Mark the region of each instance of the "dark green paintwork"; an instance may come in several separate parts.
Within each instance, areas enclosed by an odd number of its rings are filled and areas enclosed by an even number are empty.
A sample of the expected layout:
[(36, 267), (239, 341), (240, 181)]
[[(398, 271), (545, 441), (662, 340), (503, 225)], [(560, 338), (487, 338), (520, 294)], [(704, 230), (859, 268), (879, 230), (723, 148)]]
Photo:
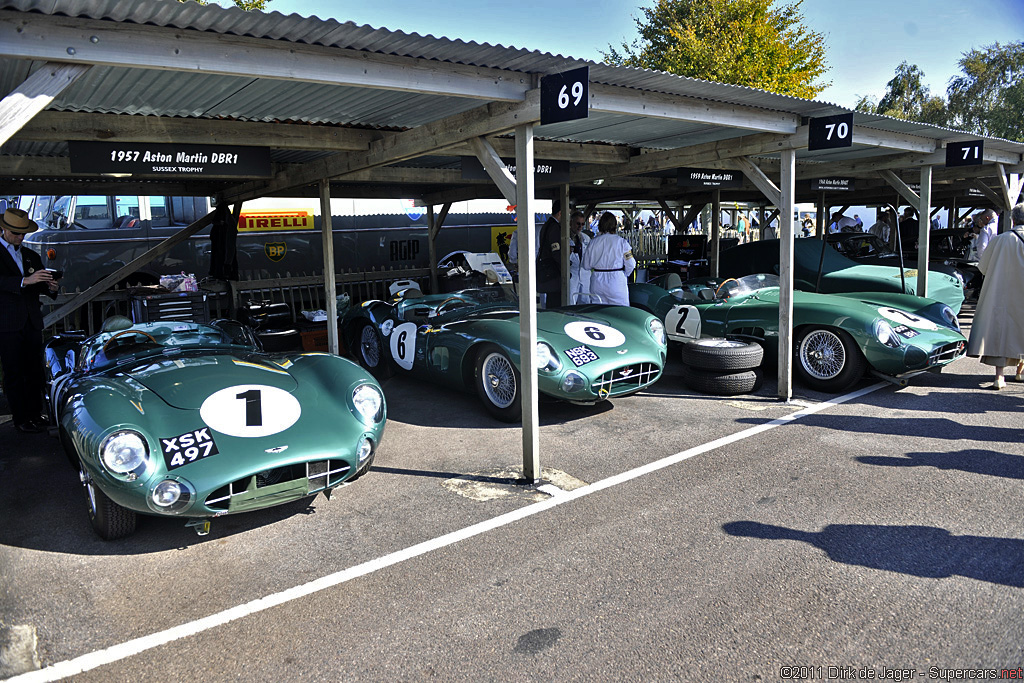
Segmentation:
[[(415, 323), (415, 354), (408, 370), (395, 363), (395, 368), (427, 381), (453, 388), (472, 390), (473, 371), (479, 349), (493, 343), (505, 352), (516, 367), (520, 368), (520, 328), (518, 303), (511, 292), (498, 284), (484, 288), (410, 298), (398, 297), (391, 301), (369, 301), (350, 310), (343, 324), (347, 332), (349, 348), (355, 348), (360, 327), (369, 321), (380, 331), (386, 349), (391, 350), (391, 336), (402, 322)], [(653, 364), (657, 371), (650, 383), (660, 377), (666, 359), (666, 346), (657, 341), (648, 330), (649, 321), (656, 317), (629, 307), (601, 305), (582, 305), (555, 309), (539, 310), (537, 319), (538, 341), (549, 343), (561, 361), (562, 369), (552, 372), (539, 372), (537, 389), (545, 395), (575, 402), (595, 402), (606, 398), (593, 389), (593, 382), (603, 374), (641, 363)], [(625, 343), (612, 349), (586, 344), (600, 359), (576, 368), (564, 352), (585, 343), (569, 336), (564, 329), (569, 322), (596, 322), (619, 330), (625, 337)], [(582, 391), (568, 393), (560, 387), (563, 378), (568, 371), (578, 371), (588, 382)], [(471, 305), (444, 310), (440, 315), (433, 315), (443, 302), (455, 296), (473, 301)]]
[[(844, 330), (853, 337), (870, 366), (881, 374), (893, 377), (904, 377), (937, 365), (944, 365), (963, 353), (934, 364), (928, 364), (928, 356), (937, 349), (952, 344), (965, 344), (965, 339), (959, 330), (952, 328), (942, 315), (943, 303), (916, 296), (885, 292), (863, 292), (826, 295), (794, 290), (794, 332), (798, 336), (802, 327), (813, 326)], [(666, 277), (647, 283), (630, 285), (630, 300), (632, 305), (651, 311), (665, 319), (679, 306), (691, 306), (699, 312), (701, 324), (698, 336), (746, 338), (763, 344), (769, 357), (777, 357), (779, 325), (779, 287), (769, 287), (738, 296), (701, 300), (695, 296), (702, 287), (710, 284), (709, 292), (716, 290), (725, 279), (692, 281), (673, 287)], [(879, 342), (873, 331), (875, 321), (882, 318), (878, 310), (883, 307), (892, 307), (928, 321), (914, 328), (919, 334), (911, 339), (903, 339), (901, 348), (892, 348)], [(666, 330), (671, 340), (684, 340), (675, 327), (666, 323)], [(671, 291), (660, 285), (672, 287)]]
[[(918, 270), (907, 267), (901, 274), (900, 267), (860, 264), (842, 255), (821, 239), (794, 239), (794, 288), (801, 291), (833, 294), (867, 292), (916, 294)], [(780, 252), (779, 240), (763, 240), (736, 246), (721, 253), (719, 272), (720, 277), (739, 277), (758, 273), (779, 272)], [(947, 304), (958, 314), (964, 300), (963, 284), (955, 276), (929, 270), (928, 279), (928, 298)], [(822, 275), (818, 277), (820, 263)]]
[[(351, 392), (364, 383), (380, 389), (375, 379), (351, 361), (327, 354), (267, 354), (248, 346), (195, 341), (174, 347), (173, 342), (187, 335), (174, 329), (203, 329), (213, 336), (214, 328), (189, 324), (149, 323), (131, 327), (156, 334), (164, 346), (131, 348), (105, 365), (94, 362), (111, 333), (101, 334), (83, 343), (77, 369), (54, 381), (53, 406), (63, 440), (103, 492), (119, 505), (142, 513), (158, 514), (145, 502), (153, 487), (167, 476), (185, 479), (198, 493), (189, 507), (169, 516), (208, 517), (223, 513), (202, 504), (210, 494), (228, 483), (286, 465), (333, 458), (348, 462), (347, 480), (357, 471), (356, 445), (366, 436), (377, 447), (383, 436), (385, 413), (383, 402), (378, 422), (367, 424), (355, 414)], [(206, 427), (198, 410), (206, 398), (224, 388), (252, 384), (277, 387), (294, 396), (302, 410), (296, 422), (279, 433), (256, 437), (232, 436), (210, 429), (219, 453), (167, 471), (158, 440)], [(150, 454), (147, 470), (135, 480), (109, 472), (100, 460), (99, 449), (105, 436), (122, 429), (134, 429), (145, 436)], [(231, 513), (282, 504), (310, 494), (304, 481), (260, 489), (259, 495), (241, 496), (231, 504)], [(266, 451), (286, 447), (276, 454)]]

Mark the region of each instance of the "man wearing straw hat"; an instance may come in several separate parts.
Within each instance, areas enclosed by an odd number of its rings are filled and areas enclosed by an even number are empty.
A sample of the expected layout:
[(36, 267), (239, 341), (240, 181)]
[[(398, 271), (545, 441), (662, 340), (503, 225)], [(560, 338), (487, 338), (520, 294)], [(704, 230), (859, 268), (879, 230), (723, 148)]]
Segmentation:
[(4, 390), (12, 415), (15, 428), (22, 433), (36, 433), (46, 430), (46, 418), (42, 417), (44, 378), (42, 351), (42, 316), (38, 296), (44, 292), (54, 299), (59, 286), (52, 272), (44, 269), (40, 256), (30, 249), (22, 247), (24, 236), (36, 230), (37, 226), (22, 209), (8, 208), (0, 218), (0, 321), (0, 365), (2, 369)]

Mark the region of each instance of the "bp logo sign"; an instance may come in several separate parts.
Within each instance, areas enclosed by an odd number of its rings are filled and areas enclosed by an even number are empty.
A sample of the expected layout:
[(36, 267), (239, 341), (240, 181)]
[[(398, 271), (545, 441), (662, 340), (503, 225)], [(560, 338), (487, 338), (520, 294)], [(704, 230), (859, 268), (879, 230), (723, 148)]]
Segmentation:
[(287, 247), (285, 242), (270, 242), (265, 244), (265, 255), (272, 261), (277, 262), (282, 260), (286, 253)]

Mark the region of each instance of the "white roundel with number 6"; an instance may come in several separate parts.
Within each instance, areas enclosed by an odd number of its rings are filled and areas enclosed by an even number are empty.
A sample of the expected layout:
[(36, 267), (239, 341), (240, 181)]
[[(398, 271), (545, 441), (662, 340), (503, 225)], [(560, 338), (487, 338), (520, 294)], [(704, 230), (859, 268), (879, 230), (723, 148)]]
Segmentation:
[(283, 431), (293, 425), (301, 416), (301, 407), (297, 399), (290, 393), (280, 388), (264, 385), (249, 384), (227, 387), (212, 394), (201, 404), (200, 413), (203, 422), (216, 431), (232, 436), (249, 438), (268, 436)]
[(622, 345), (625, 341), (625, 336), (615, 328), (597, 322), (575, 321), (565, 325), (564, 329), (566, 334), (575, 340), (593, 346), (608, 348), (613, 348)]
[(390, 339), (390, 347), (392, 356), (396, 364), (404, 370), (411, 370), (414, 362), (417, 324), (410, 322), (404, 322), (394, 327)]

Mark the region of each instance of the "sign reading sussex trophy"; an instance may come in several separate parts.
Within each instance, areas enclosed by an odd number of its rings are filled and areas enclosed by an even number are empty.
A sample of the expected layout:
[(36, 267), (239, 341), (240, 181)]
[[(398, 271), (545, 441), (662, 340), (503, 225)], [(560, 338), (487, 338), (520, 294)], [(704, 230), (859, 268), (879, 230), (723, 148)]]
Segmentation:
[(270, 148), (206, 144), (113, 143), (101, 142), (69, 141), (70, 168), (73, 173), (123, 174), (222, 177), (271, 177)]
[(713, 169), (685, 168), (679, 168), (677, 174), (677, 184), (686, 187), (711, 187), (716, 188), (725, 187), (730, 188), (741, 187), (743, 178), (741, 173), (737, 171)]

